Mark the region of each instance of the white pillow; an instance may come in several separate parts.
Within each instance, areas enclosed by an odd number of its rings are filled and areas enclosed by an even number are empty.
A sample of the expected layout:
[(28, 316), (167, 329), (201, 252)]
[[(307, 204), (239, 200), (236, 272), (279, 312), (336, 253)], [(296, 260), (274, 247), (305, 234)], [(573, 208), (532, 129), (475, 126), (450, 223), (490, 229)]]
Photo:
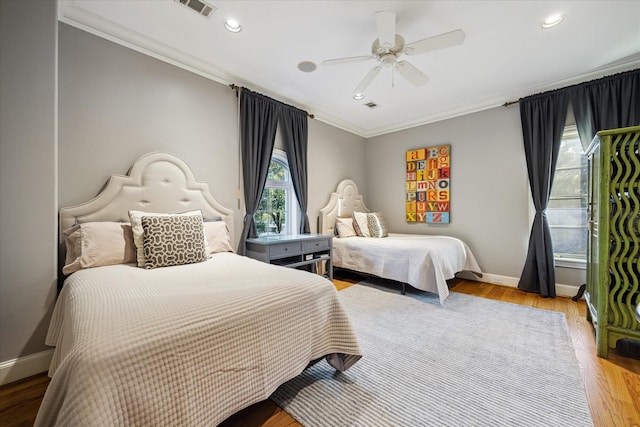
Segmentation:
[(353, 218), (336, 218), (335, 226), (338, 234), (338, 237), (341, 238), (355, 237), (358, 235), (354, 229), (353, 224)]
[(235, 252), (231, 244), (228, 225), (223, 221), (204, 221), (204, 230), (205, 238), (208, 244), (210, 254), (221, 252)]
[(357, 235), (364, 237), (371, 237), (368, 225), (367, 212), (359, 212), (353, 211), (353, 226)]
[[(136, 245), (136, 255), (138, 267), (144, 268), (146, 264), (146, 259), (144, 253), (144, 242), (143, 238), (144, 232), (141, 220), (142, 216), (198, 216), (202, 219), (202, 214), (200, 210), (196, 210), (178, 214), (155, 213), (131, 210), (129, 212), (135, 247)], [(208, 245), (205, 237), (205, 242), (207, 254), (209, 253)]]

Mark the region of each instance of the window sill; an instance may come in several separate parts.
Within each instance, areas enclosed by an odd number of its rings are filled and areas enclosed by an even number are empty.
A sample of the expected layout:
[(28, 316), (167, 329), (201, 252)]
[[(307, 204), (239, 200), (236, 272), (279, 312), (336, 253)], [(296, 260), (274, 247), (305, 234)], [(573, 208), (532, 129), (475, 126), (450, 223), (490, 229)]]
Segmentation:
[(561, 258), (555, 258), (555, 267), (568, 268), (586, 270), (586, 266), (587, 264), (586, 260), (577, 259)]

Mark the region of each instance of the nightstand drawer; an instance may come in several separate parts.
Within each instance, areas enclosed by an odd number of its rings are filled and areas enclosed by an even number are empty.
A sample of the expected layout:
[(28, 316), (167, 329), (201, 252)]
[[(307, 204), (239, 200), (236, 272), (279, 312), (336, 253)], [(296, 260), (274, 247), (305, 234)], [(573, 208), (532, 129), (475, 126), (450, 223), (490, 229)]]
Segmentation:
[(285, 256), (298, 255), (302, 253), (302, 242), (288, 242), (286, 243), (274, 244), (269, 246), (269, 250), (271, 258), (280, 257)]
[(331, 280), (333, 276), (333, 267), (331, 259), (332, 253), (332, 235), (312, 234), (302, 234), (298, 235), (268, 235), (247, 239), (245, 248), (247, 256), (267, 263), (294, 268), (302, 268), (324, 274)]
[(322, 239), (324, 240), (320, 240), (308, 242), (304, 242), (304, 252), (312, 252), (316, 251), (329, 250), (330, 246), (330, 239)]

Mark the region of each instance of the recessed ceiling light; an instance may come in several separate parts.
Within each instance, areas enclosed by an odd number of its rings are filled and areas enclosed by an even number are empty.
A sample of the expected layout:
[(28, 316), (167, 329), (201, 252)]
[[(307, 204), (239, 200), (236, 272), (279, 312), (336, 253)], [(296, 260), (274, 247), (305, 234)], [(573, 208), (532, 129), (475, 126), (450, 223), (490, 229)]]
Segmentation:
[(229, 19), (225, 21), (225, 27), (228, 31), (236, 33), (241, 31), (242, 27), (240, 25), (237, 20), (231, 19)]
[(356, 100), (362, 100), (364, 97), (365, 96), (361, 93), (356, 93), (353, 95), (353, 99)]
[(317, 66), (314, 62), (308, 61), (302, 61), (297, 66), (300, 71), (310, 73), (308, 72), (312, 72), (316, 70)]
[(551, 28), (561, 23), (564, 19), (564, 15), (560, 14), (556, 14), (549, 16), (542, 24), (542, 28)]

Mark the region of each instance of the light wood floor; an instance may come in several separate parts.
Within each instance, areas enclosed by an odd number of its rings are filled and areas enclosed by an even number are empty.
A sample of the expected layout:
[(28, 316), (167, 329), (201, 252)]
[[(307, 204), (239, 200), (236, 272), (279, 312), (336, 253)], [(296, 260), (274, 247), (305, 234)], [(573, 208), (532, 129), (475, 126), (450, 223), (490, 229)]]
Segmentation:
[[(584, 382), (591, 413), (596, 427), (640, 427), (640, 360), (637, 352), (625, 354), (626, 349), (610, 350), (608, 360), (596, 357), (595, 343), (592, 326), (585, 319), (586, 306), (583, 301), (575, 302), (568, 298), (544, 298), (512, 288), (470, 281), (453, 279), (450, 283), (451, 291), (512, 303), (565, 313), (571, 337)], [(45, 373), (0, 387), (0, 426), (32, 426), (49, 380)], [(256, 404), (232, 416), (221, 425), (225, 427), (275, 427), (302, 426), (269, 400)], [(350, 286), (363, 278), (342, 271), (339, 277), (333, 281), (338, 291)]]

